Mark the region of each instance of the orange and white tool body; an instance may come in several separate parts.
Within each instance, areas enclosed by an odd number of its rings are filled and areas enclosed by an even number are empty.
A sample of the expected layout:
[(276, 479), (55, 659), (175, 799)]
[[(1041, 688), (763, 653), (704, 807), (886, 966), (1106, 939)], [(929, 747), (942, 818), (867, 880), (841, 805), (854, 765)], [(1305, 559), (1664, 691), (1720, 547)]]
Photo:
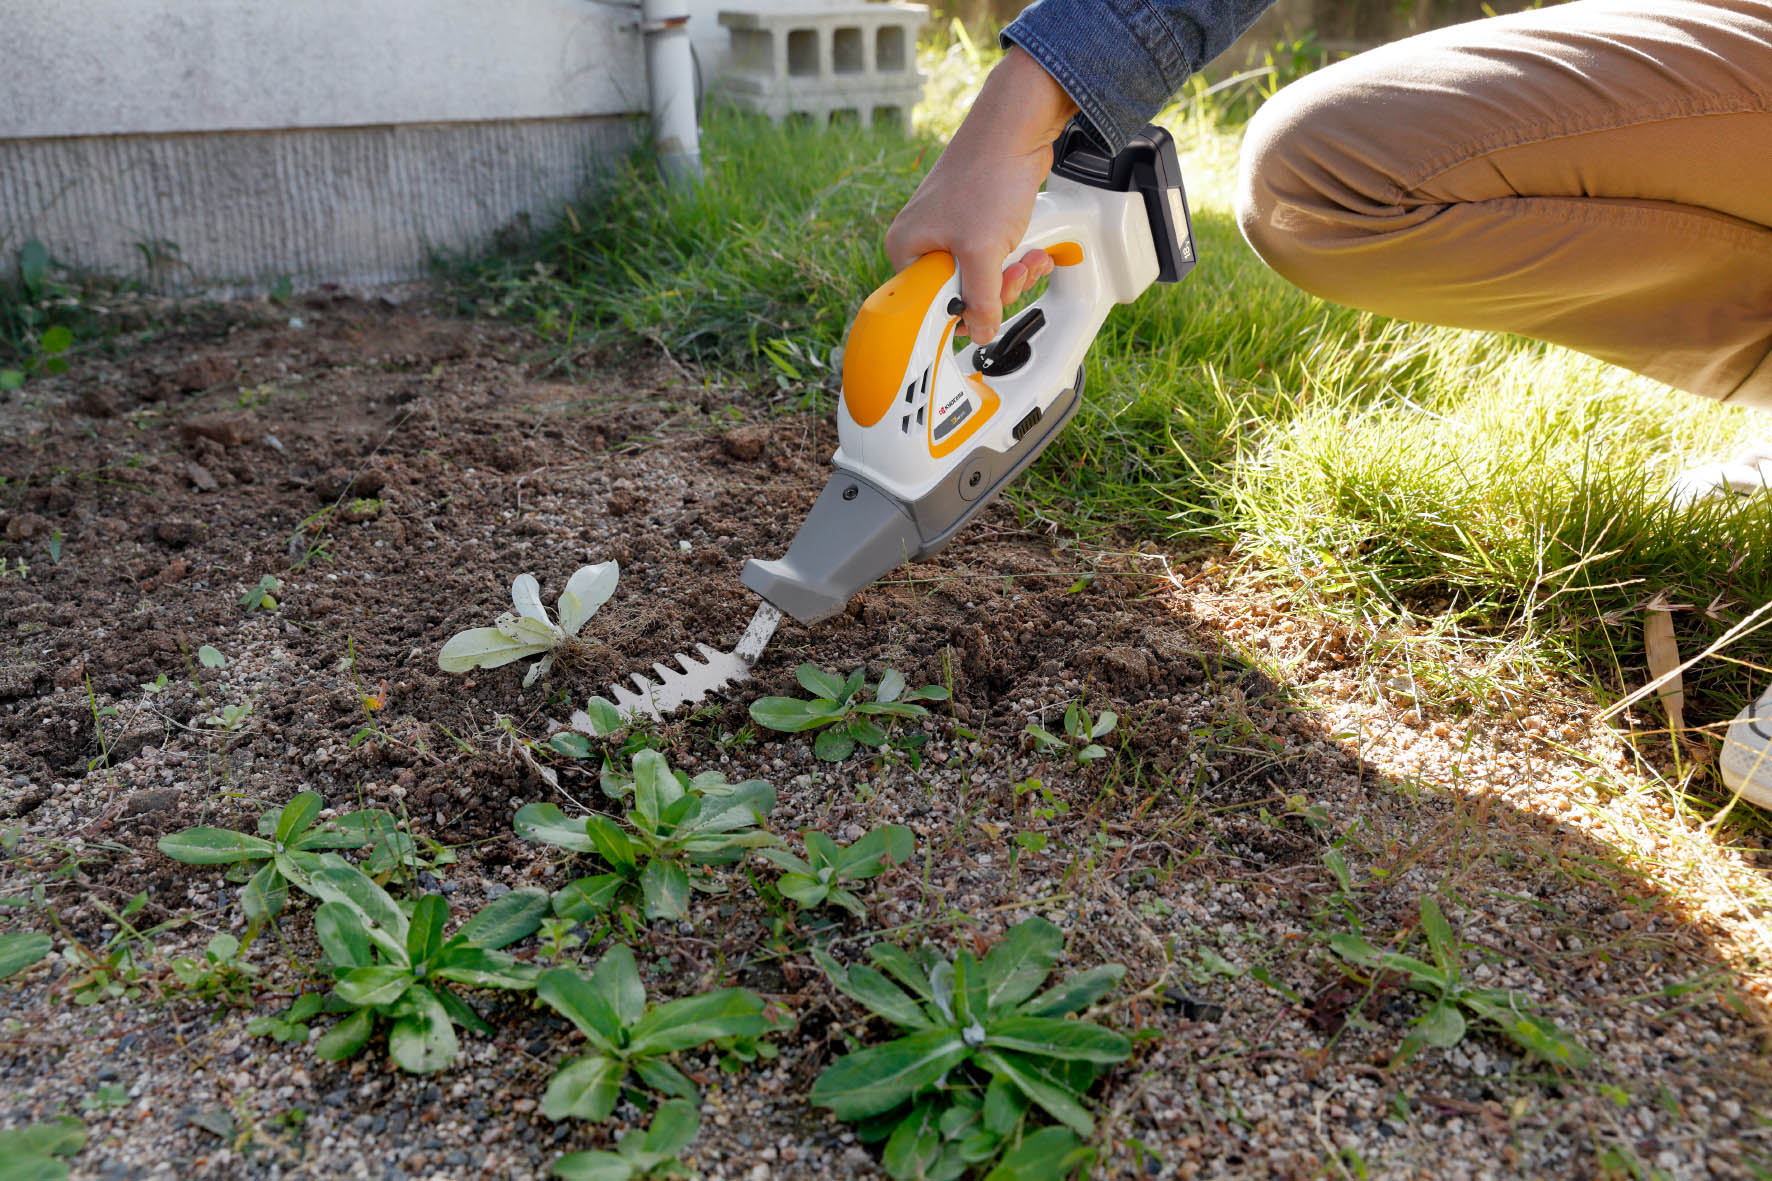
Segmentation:
[(1039, 308), (1044, 325), (1026, 341), (1032, 355), (1008, 373), (987, 374), (977, 371), (978, 350), (969, 345), (956, 351), (955, 333), (962, 309), (958, 270), (945, 251), (924, 255), (865, 300), (849, 333), (842, 360), (842, 398), (838, 413), (839, 448), (832, 463), (909, 502), (929, 494), (951, 471), (949, 460), (957, 451), (983, 446), (1005, 453), (1016, 443), (1015, 429), (1071, 388), (1086, 353), (1113, 305), (1133, 301), (1157, 279), (1158, 267), (1146, 205), (1141, 193), (1112, 191), (1054, 176), (1036, 200), (1028, 232), (1009, 259), (1036, 247), (1049, 251), (1056, 264), (1044, 293), (1018, 319)]

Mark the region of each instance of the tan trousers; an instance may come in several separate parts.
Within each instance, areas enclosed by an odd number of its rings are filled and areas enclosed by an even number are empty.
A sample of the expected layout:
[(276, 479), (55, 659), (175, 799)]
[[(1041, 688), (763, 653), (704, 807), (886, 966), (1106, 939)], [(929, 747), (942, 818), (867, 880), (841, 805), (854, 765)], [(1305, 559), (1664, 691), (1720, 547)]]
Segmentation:
[(1747, 0), (1579, 0), (1539, 10), (1466, 24), (1407, 39), (1331, 66), (1282, 89), (1249, 124), (1238, 195), (1238, 217), (1252, 247), (1283, 276), (1321, 297), (1409, 320), (1519, 333), (1559, 343), (1708, 397), (1772, 412), (1772, 3)]

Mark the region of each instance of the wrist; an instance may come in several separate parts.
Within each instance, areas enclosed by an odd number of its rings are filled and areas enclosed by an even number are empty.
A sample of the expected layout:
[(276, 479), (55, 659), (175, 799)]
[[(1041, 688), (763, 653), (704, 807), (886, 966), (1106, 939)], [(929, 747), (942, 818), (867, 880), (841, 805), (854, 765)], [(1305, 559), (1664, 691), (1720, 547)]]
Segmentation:
[(987, 78), (971, 113), (960, 130), (965, 133), (972, 124), (983, 125), (1002, 148), (1018, 153), (1029, 152), (1052, 146), (1078, 107), (1061, 85), (1032, 56), (1019, 46), (1011, 46)]

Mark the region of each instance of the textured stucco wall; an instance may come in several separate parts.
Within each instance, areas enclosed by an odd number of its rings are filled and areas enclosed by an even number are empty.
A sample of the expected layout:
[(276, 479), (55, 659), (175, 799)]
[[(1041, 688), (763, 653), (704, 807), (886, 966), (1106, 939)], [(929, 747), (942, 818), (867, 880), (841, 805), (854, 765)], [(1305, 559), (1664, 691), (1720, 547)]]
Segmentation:
[(143, 277), (160, 290), (242, 293), (265, 290), (286, 277), (301, 287), (327, 282), (369, 285), (424, 276), (434, 251), (473, 251), (510, 225), (546, 225), (582, 188), (590, 171), (632, 142), (633, 121), (617, 115), (586, 118), (232, 133), (98, 136), (0, 143), (0, 237), (10, 257), (19, 243), (35, 236), (61, 261), (109, 274)]
[(61, 261), (110, 273), (142, 274), (145, 248), (163, 261), (150, 274), (158, 286), (216, 290), (260, 289), (286, 276), (300, 283), (392, 281), (424, 274), (433, 249), (472, 249), (515, 221), (546, 222), (582, 187), (589, 170), (632, 142), (647, 101), (643, 49), (634, 11), (588, 0), (158, 0), (0, 0), (0, 258), (11, 267), (18, 244), (36, 237)]

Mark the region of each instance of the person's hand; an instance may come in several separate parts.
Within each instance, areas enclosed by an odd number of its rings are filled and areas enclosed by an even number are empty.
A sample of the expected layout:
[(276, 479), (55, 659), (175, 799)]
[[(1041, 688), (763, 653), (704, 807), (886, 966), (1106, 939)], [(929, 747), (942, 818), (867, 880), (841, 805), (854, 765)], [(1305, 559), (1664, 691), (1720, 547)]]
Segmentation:
[(1031, 250), (1005, 268), (1005, 260), (1027, 231), (1036, 194), (1052, 167), (1052, 145), (1077, 107), (1058, 83), (1025, 51), (1013, 46), (986, 80), (978, 98), (946, 149), (891, 225), (886, 236), (886, 250), (895, 269), (901, 270), (922, 254), (941, 249), (954, 255), (966, 310), (960, 330), (982, 344), (994, 338), (1000, 326), (1004, 307), (1053, 270), (1053, 263), (1043, 250)]

